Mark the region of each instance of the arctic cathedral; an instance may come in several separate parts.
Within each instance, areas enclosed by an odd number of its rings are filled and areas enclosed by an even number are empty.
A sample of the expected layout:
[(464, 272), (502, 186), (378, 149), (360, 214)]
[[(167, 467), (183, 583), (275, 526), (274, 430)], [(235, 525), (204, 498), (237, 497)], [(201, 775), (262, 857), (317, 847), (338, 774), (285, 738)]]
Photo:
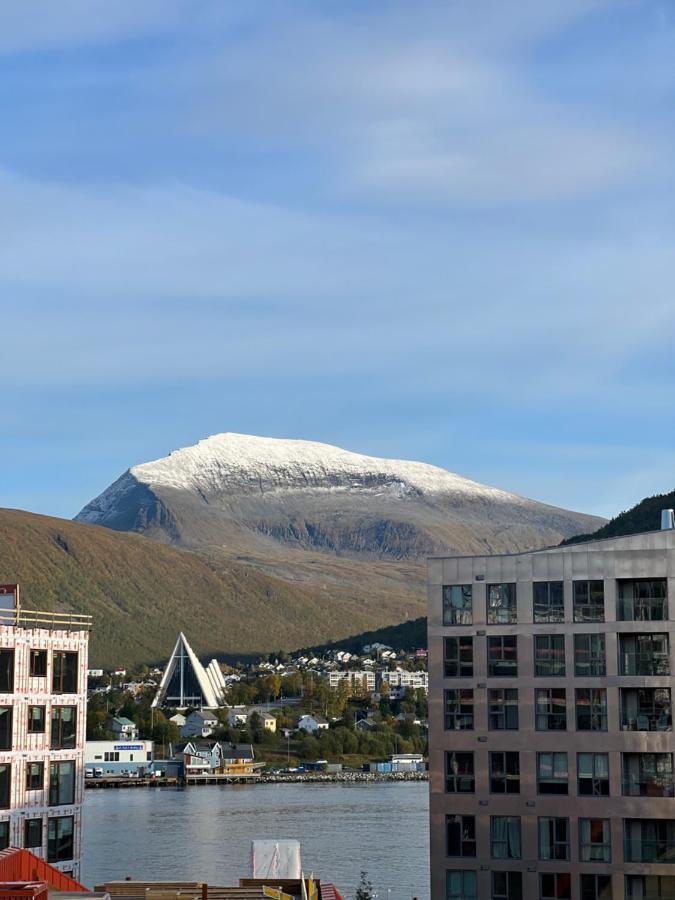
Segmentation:
[(217, 708), (224, 706), (225, 681), (218, 662), (213, 658), (206, 668), (200, 662), (181, 631), (168, 662), (152, 705), (154, 707), (168, 706), (180, 709), (193, 708)]

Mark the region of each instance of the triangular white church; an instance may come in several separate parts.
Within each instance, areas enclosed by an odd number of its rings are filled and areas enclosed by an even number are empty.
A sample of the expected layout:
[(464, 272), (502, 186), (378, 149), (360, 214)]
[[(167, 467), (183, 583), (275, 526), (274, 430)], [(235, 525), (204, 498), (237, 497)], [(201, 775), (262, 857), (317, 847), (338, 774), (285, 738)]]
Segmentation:
[(167, 706), (182, 709), (193, 707), (202, 708), (217, 708), (224, 705), (225, 681), (217, 661), (213, 658), (206, 669), (200, 662), (181, 631), (178, 637), (175, 647), (164, 672), (156, 695), (152, 703), (152, 707)]

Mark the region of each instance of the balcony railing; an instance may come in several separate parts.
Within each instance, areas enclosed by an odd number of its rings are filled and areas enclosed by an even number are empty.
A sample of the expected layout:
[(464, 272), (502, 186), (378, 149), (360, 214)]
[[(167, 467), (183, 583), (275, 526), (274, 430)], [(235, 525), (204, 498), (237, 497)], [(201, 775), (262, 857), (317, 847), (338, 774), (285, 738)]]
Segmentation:
[(90, 631), (92, 623), (92, 616), (69, 612), (39, 611), (20, 608), (18, 609), (0, 609), (0, 626), (5, 625), (29, 629), (36, 628), (45, 628), (51, 630), (80, 631)]
[(620, 675), (627, 675), (650, 676), (666, 676), (670, 674), (670, 662), (669, 655), (665, 653), (655, 653), (649, 654), (633, 652), (625, 652), (620, 654)]
[(617, 606), (617, 617), (619, 621), (665, 621), (667, 618), (667, 599), (663, 598), (619, 598)]
[(672, 780), (654, 779), (641, 780), (638, 778), (624, 778), (622, 781), (622, 795), (627, 796), (660, 797), (675, 797), (675, 784)]
[(671, 718), (670, 713), (665, 714), (638, 714), (635, 718), (622, 715), (621, 720), (621, 726), (622, 730), (637, 731), (671, 731)]

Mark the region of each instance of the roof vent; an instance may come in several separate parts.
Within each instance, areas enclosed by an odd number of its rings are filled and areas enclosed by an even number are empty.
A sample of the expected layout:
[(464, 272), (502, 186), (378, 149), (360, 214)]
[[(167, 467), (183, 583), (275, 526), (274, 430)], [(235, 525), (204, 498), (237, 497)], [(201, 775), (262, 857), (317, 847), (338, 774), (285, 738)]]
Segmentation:
[(675, 528), (675, 511), (672, 509), (663, 509), (661, 512), (661, 530), (670, 530)]

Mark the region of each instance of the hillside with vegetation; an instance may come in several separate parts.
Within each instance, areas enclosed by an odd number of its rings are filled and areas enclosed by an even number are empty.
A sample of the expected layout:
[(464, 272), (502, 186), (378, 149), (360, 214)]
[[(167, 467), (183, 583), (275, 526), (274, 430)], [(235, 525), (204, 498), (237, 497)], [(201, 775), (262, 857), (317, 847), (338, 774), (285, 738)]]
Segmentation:
[(654, 495), (644, 499), (628, 510), (622, 512), (604, 525), (595, 531), (574, 536), (562, 542), (564, 544), (569, 544), (657, 530), (660, 528), (661, 510), (675, 508), (675, 490), (668, 493)]

